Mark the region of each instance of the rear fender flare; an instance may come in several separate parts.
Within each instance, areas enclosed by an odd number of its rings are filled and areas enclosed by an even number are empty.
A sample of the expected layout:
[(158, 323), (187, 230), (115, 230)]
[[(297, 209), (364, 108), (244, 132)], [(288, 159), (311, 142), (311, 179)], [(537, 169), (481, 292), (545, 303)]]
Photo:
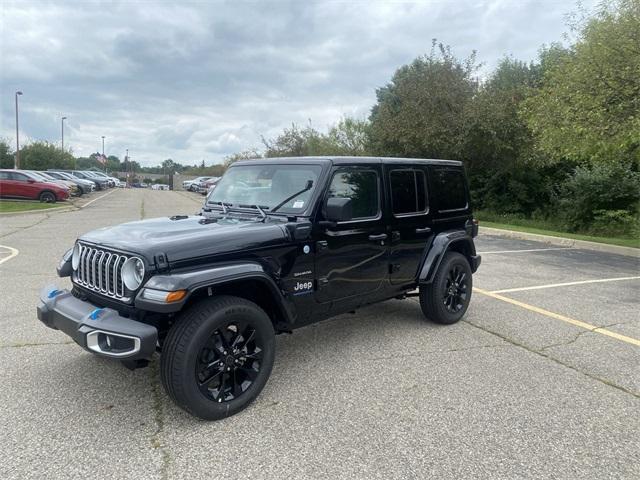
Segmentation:
[(446, 252), (454, 247), (462, 247), (463, 251), (467, 252), (466, 257), (472, 257), (476, 255), (475, 247), (472, 237), (464, 230), (453, 230), (440, 233), (436, 236), (428, 249), (424, 258), (418, 279), (418, 284), (427, 284), (432, 282)]

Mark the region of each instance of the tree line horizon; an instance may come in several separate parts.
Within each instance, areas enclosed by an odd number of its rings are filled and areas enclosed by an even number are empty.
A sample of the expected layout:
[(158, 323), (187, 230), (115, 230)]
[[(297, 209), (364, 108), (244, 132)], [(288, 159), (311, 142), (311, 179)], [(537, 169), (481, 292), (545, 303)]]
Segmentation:
[[(132, 166), (141, 173), (160, 173), (170, 167), (181, 173), (219, 176), (233, 162), (260, 157), (349, 155), (455, 159), (463, 161), (469, 179), (473, 204), (488, 219), (512, 218), (537, 219), (569, 232), (640, 238), (640, 0), (607, 0), (590, 13), (580, 10), (567, 22), (574, 39), (568, 46), (558, 43), (541, 46), (537, 59), (528, 63), (506, 55), (483, 82), (476, 76), (480, 67), (474, 50), (465, 58), (457, 58), (446, 44), (433, 40), (430, 52), (398, 68), (388, 83), (376, 90), (376, 100), (367, 119), (344, 117), (322, 132), (311, 125), (292, 124), (273, 139), (262, 138), (262, 148), (251, 148), (226, 157), (221, 165), (182, 165), (169, 159), (156, 167)], [(71, 168), (74, 164), (81, 168), (101, 167), (94, 156), (77, 158), (45, 142), (35, 142), (21, 149), (21, 162), (26, 169), (53, 162)], [(0, 167), (12, 168), (13, 158), (7, 142), (0, 142)], [(108, 156), (107, 169), (128, 170), (118, 157)]]

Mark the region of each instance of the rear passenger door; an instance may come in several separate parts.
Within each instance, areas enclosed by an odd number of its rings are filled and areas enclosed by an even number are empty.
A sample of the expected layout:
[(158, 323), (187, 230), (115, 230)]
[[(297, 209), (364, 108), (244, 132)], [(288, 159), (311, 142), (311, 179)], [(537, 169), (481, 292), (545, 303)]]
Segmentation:
[(10, 181), (11, 195), (18, 198), (37, 198), (40, 188), (35, 181), (23, 173), (17, 172), (10, 172), (9, 175)]
[(390, 252), (390, 280), (392, 284), (408, 284), (413, 282), (416, 278), (423, 254), (427, 245), (431, 243), (433, 236), (428, 200), (427, 183), (427, 168), (420, 166), (408, 166), (390, 164), (385, 166), (390, 201), (389, 216), (389, 227), (391, 231)]

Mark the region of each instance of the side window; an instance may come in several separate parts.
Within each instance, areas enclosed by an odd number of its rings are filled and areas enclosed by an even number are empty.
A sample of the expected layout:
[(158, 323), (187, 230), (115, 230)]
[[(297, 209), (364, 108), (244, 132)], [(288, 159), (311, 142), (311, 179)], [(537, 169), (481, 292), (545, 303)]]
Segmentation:
[(352, 202), (353, 220), (377, 217), (380, 203), (379, 196), (379, 186), (378, 175), (375, 171), (354, 169), (344, 169), (335, 173), (330, 184), (328, 197), (346, 197), (351, 198)]
[(12, 172), (10, 174), (10, 179), (13, 180), (17, 181), (26, 182), (28, 181), (28, 177), (22, 173)]
[(0, 172), (0, 180), (9, 180), (10, 178), (10, 172), (9, 172), (4, 171)]
[(390, 171), (390, 178), (392, 209), (394, 215), (403, 215), (422, 214), (426, 213), (427, 209), (426, 180), (424, 172), (420, 170), (406, 169)]
[(433, 183), (434, 191), (438, 206), (439, 211), (456, 210), (465, 209), (468, 205), (465, 181), (462, 170), (443, 167), (434, 167)]

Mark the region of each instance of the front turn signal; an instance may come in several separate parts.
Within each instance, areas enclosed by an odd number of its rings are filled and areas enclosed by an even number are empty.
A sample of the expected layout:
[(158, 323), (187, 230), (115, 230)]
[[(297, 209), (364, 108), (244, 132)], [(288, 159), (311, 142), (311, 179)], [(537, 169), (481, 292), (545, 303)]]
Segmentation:
[(172, 303), (177, 302), (181, 300), (186, 296), (187, 292), (186, 290), (177, 290), (179, 291), (174, 291), (170, 292), (166, 295), (165, 302), (168, 303)]

